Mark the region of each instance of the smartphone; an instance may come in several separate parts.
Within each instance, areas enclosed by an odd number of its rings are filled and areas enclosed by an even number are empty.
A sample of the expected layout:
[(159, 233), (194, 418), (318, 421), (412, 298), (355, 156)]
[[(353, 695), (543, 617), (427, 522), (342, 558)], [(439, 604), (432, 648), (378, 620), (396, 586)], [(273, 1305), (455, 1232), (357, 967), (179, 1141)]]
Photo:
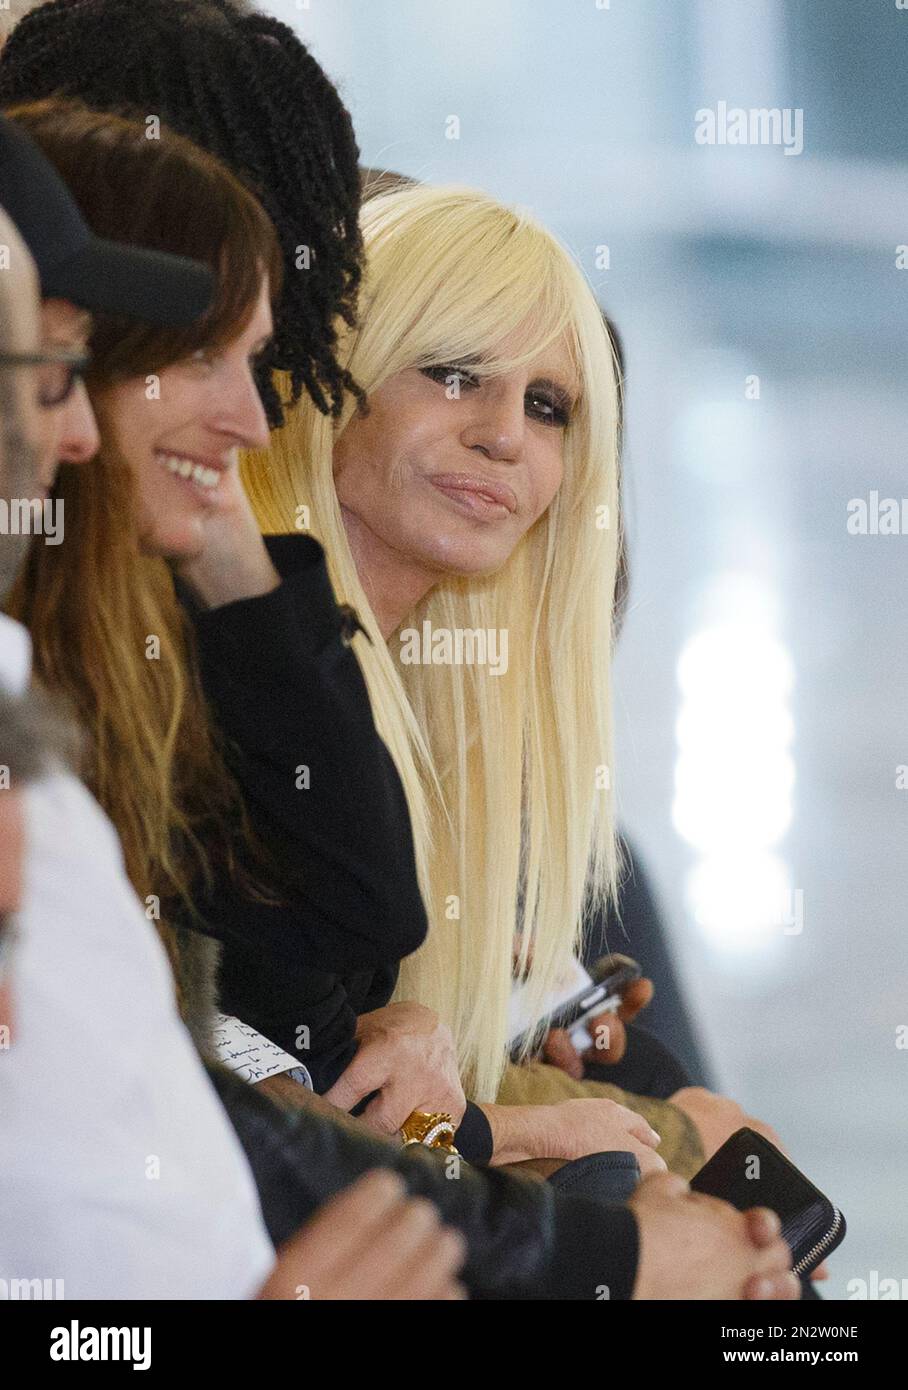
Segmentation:
[[(540, 1042), (551, 1028), (567, 1029), (573, 1046), (581, 1053), (594, 1044), (586, 1025), (601, 1014), (615, 1011), (620, 1004), (627, 986), (642, 975), (642, 969), (636, 961), (625, 955), (614, 953), (599, 959), (589, 972), (576, 961), (568, 989), (553, 997), (544, 1022), (534, 1029), (519, 1026), (512, 1030), (510, 1040), (511, 1054), (514, 1058), (520, 1054), (528, 1033), (532, 1033)], [(521, 1023), (518, 997), (516, 1010), (512, 1008), (512, 1019), (516, 1016)]]

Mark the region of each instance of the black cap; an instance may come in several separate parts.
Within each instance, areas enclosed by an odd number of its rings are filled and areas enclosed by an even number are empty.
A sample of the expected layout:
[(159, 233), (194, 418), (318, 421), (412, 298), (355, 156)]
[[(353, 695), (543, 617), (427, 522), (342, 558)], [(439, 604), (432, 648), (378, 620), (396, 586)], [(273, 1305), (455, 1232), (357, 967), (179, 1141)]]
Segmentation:
[(25, 131), (7, 118), (0, 115), (0, 204), (11, 218), (36, 262), (44, 298), (64, 298), (87, 310), (135, 317), (160, 326), (181, 327), (195, 322), (211, 304), (215, 283), (209, 267), (190, 259), (97, 237), (91, 232), (64, 181)]

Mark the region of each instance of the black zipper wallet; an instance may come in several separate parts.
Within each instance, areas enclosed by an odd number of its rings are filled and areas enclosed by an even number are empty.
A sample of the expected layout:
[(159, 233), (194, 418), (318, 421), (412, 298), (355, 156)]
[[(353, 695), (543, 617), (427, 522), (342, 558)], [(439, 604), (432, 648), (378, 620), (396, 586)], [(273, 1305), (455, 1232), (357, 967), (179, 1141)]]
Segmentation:
[(800, 1277), (809, 1274), (840, 1244), (847, 1232), (843, 1214), (774, 1145), (751, 1129), (744, 1126), (736, 1132), (696, 1174), (690, 1184), (692, 1190), (725, 1200), (742, 1212), (761, 1205), (778, 1213), (782, 1226), (782, 1235), (792, 1251), (792, 1269)]

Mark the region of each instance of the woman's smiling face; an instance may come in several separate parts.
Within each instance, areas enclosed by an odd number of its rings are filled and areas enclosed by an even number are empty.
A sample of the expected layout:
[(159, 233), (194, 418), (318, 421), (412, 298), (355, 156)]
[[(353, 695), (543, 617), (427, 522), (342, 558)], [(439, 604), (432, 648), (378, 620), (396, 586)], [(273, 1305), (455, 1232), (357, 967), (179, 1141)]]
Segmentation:
[[(576, 405), (578, 387), (566, 343), (556, 343), (526, 366), (495, 376), (472, 376), (468, 362), (406, 369), (392, 377), (370, 395), (368, 416), (354, 416), (339, 438), (334, 449), (335, 487), (349, 527), (351, 520), (368, 553), (389, 552), (382, 563), (398, 561), (435, 574), (479, 575), (500, 569), (520, 540), (551, 504), (563, 478), (565, 433)], [(500, 346), (502, 356), (517, 355), (517, 344), (506, 339)]]
[(144, 551), (176, 560), (195, 557), (203, 545), (205, 520), (232, 499), (240, 448), (266, 448), (269, 438), (266, 418), (253, 375), (255, 360), (273, 332), (267, 280), (263, 282), (250, 322), (237, 337), (214, 352), (199, 352), (160, 371), (156, 389), (149, 390), (146, 378), (132, 378), (104, 390), (100, 396), (105, 424), (118, 453), (130, 468), (136, 485), (140, 537)]

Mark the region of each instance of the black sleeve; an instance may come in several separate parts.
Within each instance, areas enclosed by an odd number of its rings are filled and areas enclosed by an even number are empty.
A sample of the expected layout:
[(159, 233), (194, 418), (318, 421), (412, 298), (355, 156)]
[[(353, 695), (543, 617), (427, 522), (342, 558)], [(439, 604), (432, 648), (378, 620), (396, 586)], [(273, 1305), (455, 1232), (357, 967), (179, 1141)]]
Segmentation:
[[(267, 538), (268, 550), (283, 582), (270, 593), (207, 610), (198, 608), (183, 585), (177, 589), (194, 625), (203, 688), (227, 742), (228, 759), (241, 788), (253, 827), (280, 865), (282, 890), (292, 894), (294, 904), (292, 940), (285, 914), (263, 942), (259, 923), (251, 924), (247, 944), (285, 950), (314, 969), (341, 973), (395, 963), (422, 944), (428, 924), (418, 885), (408, 808), (396, 769), (375, 728), (366, 685), (349, 641), (359, 622), (351, 610), (337, 607), (320, 544), (303, 535)], [(233, 912), (232, 936), (242, 931), (242, 913)]]
[(208, 1071), (252, 1167), (268, 1232), (276, 1246), (284, 1242), (332, 1196), (377, 1167), (397, 1170), (412, 1194), (432, 1199), (445, 1222), (459, 1229), (467, 1241), (466, 1283), (472, 1296), (486, 1299), (619, 1300), (631, 1298), (636, 1277), (639, 1245), (636, 1220), (631, 1209), (558, 1193), (548, 1183), (534, 1182), (494, 1169), (474, 1170), (467, 1164), (459, 1165), (456, 1181), (450, 1180), (449, 1158), (418, 1146), (395, 1148), (365, 1133), (358, 1135), (311, 1111), (287, 1111), (219, 1066)]
[(555, 1203), (555, 1225), (550, 1258), (545, 1271), (544, 1297), (563, 1300), (628, 1300), (632, 1297), (639, 1259), (639, 1237), (636, 1219), (631, 1209), (625, 1206), (606, 1206), (592, 1199), (558, 1194)]
[[(235, 909), (236, 895), (224, 894), (220, 905), (219, 928), (225, 939), (220, 976), (220, 1002), (222, 1010), (241, 1019), (307, 1067), (316, 1092), (325, 1093), (350, 1064), (356, 1051), (357, 1016), (346, 977), (308, 967), (304, 954), (289, 951), (285, 942), (268, 940), (273, 920), (283, 918), (279, 909), (259, 909), (252, 921), (245, 911)], [(240, 921), (237, 930), (252, 935), (255, 920), (261, 924), (263, 938), (257, 947), (234, 938), (234, 920)], [(293, 920), (282, 923), (286, 935), (294, 930)], [(207, 911), (218, 904), (205, 904)]]
[(490, 1164), (493, 1154), (493, 1137), (490, 1123), (482, 1108), (468, 1101), (466, 1110), (455, 1136), (454, 1143), (460, 1154), (474, 1164), (484, 1166)]

